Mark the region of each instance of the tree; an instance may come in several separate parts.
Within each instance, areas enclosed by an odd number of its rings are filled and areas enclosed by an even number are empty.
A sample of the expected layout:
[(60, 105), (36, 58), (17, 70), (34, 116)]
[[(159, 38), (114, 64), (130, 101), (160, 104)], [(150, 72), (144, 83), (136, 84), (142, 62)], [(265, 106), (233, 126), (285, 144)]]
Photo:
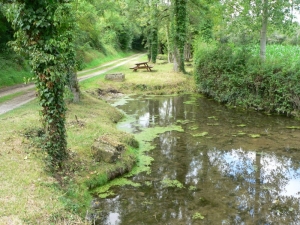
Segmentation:
[(150, 27), (148, 44), (149, 46), (149, 54), (151, 62), (155, 63), (158, 52), (158, 1), (156, 0), (152, 0), (150, 4), (152, 5), (150, 6), (151, 12)]
[(13, 32), (10, 24), (9, 24), (2, 11), (3, 7), (1, 2), (0, 5), (0, 52), (1, 52), (7, 49), (7, 42), (8, 42), (13, 39)]
[(51, 1), (41, 0), (14, 0), (11, 4), (7, 5), (6, 15), (11, 22), (15, 31), (15, 40), (12, 44), (15, 51), (27, 55), (36, 79), (36, 83), (40, 104), (42, 107), (41, 113), (46, 133), (46, 139), (44, 147), (48, 155), (53, 168), (61, 167), (64, 160), (68, 157), (65, 124), (66, 108), (65, 103), (63, 98), (65, 89), (67, 73), (75, 71), (74, 54), (72, 43), (73, 41), (73, 32), (74, 20), (72, 15), (70, 1), (64, 0), (55, 0)]
[(258, 0), (242, 1), (224, 0), (223, 4), (224, 8), (223, 15), (225, 19), (224, 27), (229, 31), (231, 36), (236, 35), (234, 36), (243, 35), (252, 35), (260, 29), (260, 56), (262, 60), (265, 60), (266, 55), (267, 33), (272, 29), (279, 29), (282, 27), (286, 27), (292, 24), (290, 19), (293, 18), (293, 11), (299, 8), (299, 1), (290, 1), (280, 0), (276, 1), (262, 0), (264, 1)]
[(187, 14), (186, 10), (187, 6), (187, 1), (185, 0), (174, 0), (173, 3), (173, 11), (174, 23), (173, 28), (174, 60), (174, 66), (173, 68), (175, 72), (185, 72), (184, 61), (184, 50), (186, 35), (186, 26)]
[(267, 37), (267, 33), (268, 15), (268, 0), (263, 0), (262, 15), (262, 24), (261, 28), (260, 43), (260, 56), (262, 60), (265, 60), (266, 56), (266, 49)]

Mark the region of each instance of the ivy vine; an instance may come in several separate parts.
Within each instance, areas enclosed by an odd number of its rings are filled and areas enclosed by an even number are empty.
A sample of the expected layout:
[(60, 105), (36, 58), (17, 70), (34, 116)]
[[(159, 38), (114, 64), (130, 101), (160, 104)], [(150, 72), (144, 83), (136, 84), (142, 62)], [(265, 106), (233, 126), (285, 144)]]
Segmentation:
[(184, 48), (186, 40), (186, 31), (187, 11), (186, 13), (187, 5), (187, 0), (175, 0), (173, 1), (174, 5), (174, 13), (173, 11), (174, 17), (174, 29), (173, 33), (174, 45), (175, 50), (174, 51), (174, 56), (179, 59), (177, 59), (179, 64), (179, 71), (184, 72), (185, 72), (184, 61)]
[(74, 60), (73, 35), (74, 19), (71, 12), (71, 1), (65, 0), (15, 0), (6, 5), (6, 16), (11, 22), (15, 31), (15, 36), (16, 40), (12, 43), (14, 50), (22, 54), (26, 54), (36, 78), (36, 85), (40, 104), (42, 108), (41, 114), (46, 133), (46, 138), (44, 147), (49, 157), (51, 164), (54, 168), (61, 167), (64, 160), (68, 157), (65, 125), (66, 107), (63, 97), (66, 83), (68, 71), (73, 71), (75, 65)]

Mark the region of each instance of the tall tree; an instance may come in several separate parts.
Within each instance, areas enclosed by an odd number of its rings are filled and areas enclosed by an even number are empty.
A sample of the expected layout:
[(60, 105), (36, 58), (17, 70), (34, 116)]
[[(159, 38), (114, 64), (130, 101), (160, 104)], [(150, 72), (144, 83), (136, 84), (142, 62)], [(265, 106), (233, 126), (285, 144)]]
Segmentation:
[(244, 35), (253, 35), (253, 33), (257, 33), (260, 38), (260, 56), (263, 61), (266, 56), (266, 52), (267, 36), (268, 30), (273, 29), (279, 29), (286, 26), (291, 23), (291, 19), (294, 15), (293, 14), (293, 10), (299, 8), (299, 1), (292, 1), (280, 0), (276, 1), (262, 0), (239, 1), (229, 0), (224, 0), (223, 3), (224, 9), (224, 13), (223, 15), (225, 19), (224, 27), (232, 34), (230, 35), (236, 37), (241, 34)]
[(185, 72), (184, 61), (184, 50), (186, 38), (186, 30), (187, 10), (186, 12), (187, 6), (187, 0), (174, 0), (173, 3), (174, 29), (173, 28), (174, 52), (174, 66), (173, 68), (175, 72)]
[(15, 35), (16, 41), (12, 44), (15, 51), (24, 53), (28, 56), (31, 66), (36, 77), (36, 85), (40, 102), (42, 108), (41, 113), (45, 127), (46, 135), (46, 139), (44, 147), (48, 155), (53, 168), (61, 167), (64, 160), (68, 157), (65, 125), (66, 107), (63, 97), (65, 89), (66, 80), (66, 76), (69, 71), (74, 71), (73, 54), (72, 48), (74, 19), (72, 15), (70, 1), (66, 0), (54, 0), (50, 1), (44, 0), (13, 0), (11, 4), (7, 5), (7, 16), (12, 23), (15, 30)]
[(262, 60), (265, 60), (266, 56), (266, 51), (267, 37), (267, 33), (268, 15), (268, 0), (263, 0), (262, 15), (262, 22), (260, 38), (260, 56)]
[(149, 41), (149, 53), (151, 62), (155, 63), (156, 61), (157, 56), (158, 52), (158, 0), (152, 0), (150, 4), (151, 14), (150, 24)]

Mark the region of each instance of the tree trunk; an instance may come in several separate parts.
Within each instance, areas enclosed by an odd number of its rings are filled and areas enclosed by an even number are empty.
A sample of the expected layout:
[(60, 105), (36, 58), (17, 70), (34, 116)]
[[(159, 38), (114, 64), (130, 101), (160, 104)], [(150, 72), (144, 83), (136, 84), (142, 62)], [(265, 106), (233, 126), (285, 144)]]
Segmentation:
[(261, 35), (260, 44), (260, 57), (262, 61), (265, 61), (266, 57), (266, 48), (267, 36), (267, 32), (268, 14), (268, 0), (264, 0), (263, 2), (263, 6), (262, 23)]
[(167, 46), (168, 61), (168, 63), (171, 63), (171, 49), (169, 35), (170, 37), (169, 29), (169, 25), (167, 24), (166, 28), (166, 32)]
[(185, 54), (185, 61), (188, 62), (190, 60), (191, 56), (191, 46), (188, 42), (185, 46), (185, 50), (183, 51), (185, 51), (184, 56)]
[(174, 50), (173, 59), (173, 68), (174, 72), (180, 72), (180, 58), (179, 51), (175, 46)]
[(177, 72), (184, 72), (185, 74), (184, 59), (184, 48), (186, 41), (186, 24), (187, 14), (186, 9), (187, 1), (185, 0), (175, 0), (174, 3), (174, 28), (173, 32), (174, 42), (174, 71)]
[(73, 101), (74, 103), (78, 103), (80, 100), (80, 90), (77, 78), (77, 73), (74, 71), (70, 73), (69, 82), (69, 87), (73, 95)]

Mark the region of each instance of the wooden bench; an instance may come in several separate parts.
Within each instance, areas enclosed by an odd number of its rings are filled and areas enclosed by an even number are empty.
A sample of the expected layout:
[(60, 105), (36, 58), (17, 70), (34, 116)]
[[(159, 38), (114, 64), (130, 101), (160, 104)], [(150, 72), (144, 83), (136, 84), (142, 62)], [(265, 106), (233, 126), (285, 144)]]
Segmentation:
[(134, 73), (135, 72), (139, 69), (147, 69), (147, 71), (151, 71), (151, 67), (152, 69), (153, 67), (148, 65), (148, 62), (140, 62), (142, 63), (137, 63), (135, 64), (136, 66), (129, 69), (133, 69)]
[(141, 66), (137, 67), (138, 66), (130, 68), (131, 70), (132, 68), (135, 73), (138, 69), (147, 69), (148, 71), (148, 68), (151, 72), (151, 68), (154, 68), (151, 66)]

